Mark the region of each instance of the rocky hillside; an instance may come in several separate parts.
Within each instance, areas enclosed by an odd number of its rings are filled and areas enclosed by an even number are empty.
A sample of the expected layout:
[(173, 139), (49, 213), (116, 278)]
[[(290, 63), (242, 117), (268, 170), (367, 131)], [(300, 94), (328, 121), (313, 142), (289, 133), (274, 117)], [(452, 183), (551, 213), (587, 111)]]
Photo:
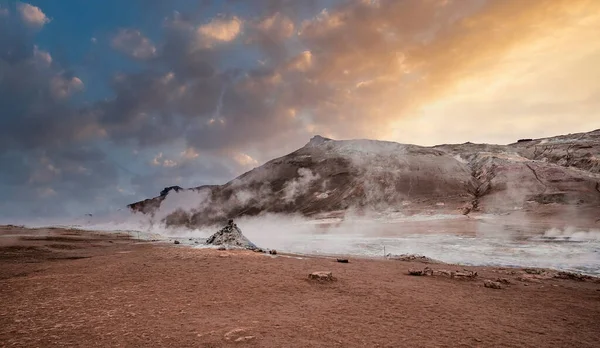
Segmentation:
[(356, 213), (368, 211), (394, 211), (406, 214), (478, 214), (482, 213), (505, 214), (524, 214), (530, 217), (562, 217), (583, 219), (591, 224), (600, 223), (600, 195), (600, 130), (541, 139), (524, 139), (510, 145), (464, 144), (427, 147), (372, 140), (334, 140), (316, 136), (306, 145), (294, 152), (266, 163), (221, 186), (203, 186), (186, 190), (178, 187), (167, 188), (157, 197), (128, 205), (132, 211), (152, 214), (161, 209), (161, 204), (172, 195), (197, 193), (197, 202), (192, 209), (163, 212), (167, 224), (198, 226), (217, 222), (244, 215), (256, 215), (266, 212), (298, 213), (315, 217), (351, 210)]

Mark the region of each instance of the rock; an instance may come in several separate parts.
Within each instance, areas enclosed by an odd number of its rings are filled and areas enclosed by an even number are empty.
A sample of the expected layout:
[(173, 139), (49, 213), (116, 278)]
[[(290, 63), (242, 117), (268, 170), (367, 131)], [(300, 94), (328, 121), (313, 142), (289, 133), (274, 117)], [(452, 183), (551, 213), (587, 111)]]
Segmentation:
[(333, 281), (334, 279), (332, 272), (328, 271), (317, 271), (319, 272), (314, 272), (309, 274), (308, 278), (311, 280), (324, 281)]
[(425, 256), (413, 254), (408, 254), (394, 255), (390, 253), (386, 255), (386, 258), (393, 260), (402, 261), (410, 261), (426, 263), (441, 263), (441, 262), (430, 258)]
[(180, 241), (176, 240), (175, 239), (174, 244), (180, 244)]
[(437, 270), (436, 272), (437, 274), (449, 277), (453, 277), (454, 276), (454, 272), (453, 272), (446, 270)]
[(269, 254), (273, 255), (277, 255), (277, 251), (273, 249), (271, 250), (269, 250)]
[(349, 263), (349, 260), (347, 259), (341, 259), (340, 258), (336, 259), (337, 262), (342, 263)]
[(250, 340), (255, 338), (255, 336), (242, 336), (244, 337), (240, 337), (236, 339), (235, 338), (235, 342), (241, 342)]
[(523, 282), (536, 283), (541, 283), (541, 280), (540, 280), (536, 278), (531, 277), (533, 276), (524, 275), (516, 278), (516, 280)]
[(224, 246), (221, 246), (217, 248), (217, 250), (222, 251), (224, 251), (228, 249)]
[(579, 281), (584, 281), (593, 279), (591, 276), (585, 275), (579, 273), (575, 273), (571, 272), (562, 271), (553, 276), (555, 277), (553, 278), (563, 279), (567, 279)]
[(409, 275), (418, 276), (422, 276), (429, 275), (433, 276), (434, 274), (434, 270), (428, 267), (426, 267), (422, 270), (409, 269), (408, 272)]
[(488, 288), (497, 289), (502, 289), (503, 287), (501, 283), (490, 280), (485, 280), (484, 283), (484, 287)]
[(424, 275), (422, 270), (419, 270), (409, 269), (408, 272), (409, 275), (416, 276), (420, 276)]
[(497, 278), (496, 281), (497, 282), (501, 284), (508, 285), (512, 284), (512, 283), (509, 279), (503, 278)]
[(165, 188), (160, 192), (160, 196), (167, 196), (170, 191), (173, 191), (178, 192), (184, 189), (178, 186), (171, 186)]
[(233, 221), (234, 220), (229, 220), (227, 225), (207, 239), (206, 244), (213, 245), (218, 245), (224, 247), (222, 248), (228, 247), (248, 249), (249, 250), (262, 252), (262, 249), (258, 248), (255, 244), (250, 241), (243, 235), (241, 231)]
[(473, 279), (477, 277), (478, 275), (478, 273), (473, 271), (465, 270), (463, 272), (459, 271), (453, 272), (453, 278), (468, 279)]
[(225, 340), (230, 341), (232, 340), (236, 342), (240, 342), (252, 339), (255, 337), (253, 336), (245, 335), (243, 334), (247, 334), (248, 328), (237, 328), (232, 330), (225, 333), (224, 338)]

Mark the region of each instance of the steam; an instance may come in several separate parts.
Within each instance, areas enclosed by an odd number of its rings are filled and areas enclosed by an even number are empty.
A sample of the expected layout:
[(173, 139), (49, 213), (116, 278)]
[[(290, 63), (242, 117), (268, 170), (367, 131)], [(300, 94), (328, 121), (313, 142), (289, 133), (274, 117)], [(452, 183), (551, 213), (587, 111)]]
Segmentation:
[(284, 187), (284, 191), (283, 198), (286, 202), (290, 203), (294, 201), (300, 195), (304, 195), (308, 190), (313, 182), (321, 177), (317, 174), (315, 175), (310, 169), (306, 168), (299, 168), (298, 173), (299, 177), (287, 182)]
[(600, 241), (600, 230), (582, 230), (575, 227), (568, 227), (563, 229), (555, 228), (550, 229), (544, 233), (543, 237), (553, 239), (559, 239), (571, 241)]

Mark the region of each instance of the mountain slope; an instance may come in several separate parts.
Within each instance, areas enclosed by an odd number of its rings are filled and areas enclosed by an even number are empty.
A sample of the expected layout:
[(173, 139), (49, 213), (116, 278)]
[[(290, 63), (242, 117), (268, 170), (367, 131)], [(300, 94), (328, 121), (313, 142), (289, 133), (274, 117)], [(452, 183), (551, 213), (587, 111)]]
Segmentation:
[(298, 213), (308, 216), (347, 211), (397, 211), (407, 214), (460, 213), (465, 214), (488, 213), (519, 213), (539, 216), (572, 216), (576, 210), (577, 216), (595, 222), (594, 217), (600, 218), (600, 129), (592, 132), (534, 140), (526, 140), (505, 146), (470, 143), (427, 147), (369, 140), (333, 140), (317, 136), (313, 137), (308, 144), (292, 153), (268, 162), (221, 186), (204, 186), (192, 189), (166, 188), (159, 197), (128, 205), (133, 211), (151, 214), (159, 210), (164, 200), (184, 192), (198, 194), (191, 209), (175, 209), (163, 212), (167, 224), (194, 226), (200, 226), (244, 215), (256, 215), (267, 212), (280, 213)]

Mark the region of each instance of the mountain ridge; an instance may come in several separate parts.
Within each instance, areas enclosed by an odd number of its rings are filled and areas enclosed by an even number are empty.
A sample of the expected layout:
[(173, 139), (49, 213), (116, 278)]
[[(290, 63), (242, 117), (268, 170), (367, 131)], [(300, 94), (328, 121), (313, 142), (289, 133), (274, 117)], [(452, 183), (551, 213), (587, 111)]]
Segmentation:
[(348, 211), (399, 211), (406, 214), (460, 213), (465, 215), (481, 213), (504, 214), (520, 213), (536, 217), (545, 216), (576, 216), (592, 221), (595, 215), (600, 219), (600, 129), (589, 132), (536, 139), (523, 139), (507, 145), (476, 144), (472, 143), (438, 145), (429, 147), (368, 139), (335, 140), (316, 135), (304, 146), (288, 154), (271, 160), (222, 185), (207, 185), (188, 189), (166, 188), (166, 194), (128, 205), (133, 212), (152, 214), (160, 210), (162, 202), (183, 192), (198, 194), (197, 204), (193, 203), (186, 208), (174, 206), (172, 211), (162, 211), (163, 219), (168, 225), (201, 226), (240, 216), (268, 213), (295, 213), (311, 217)]

